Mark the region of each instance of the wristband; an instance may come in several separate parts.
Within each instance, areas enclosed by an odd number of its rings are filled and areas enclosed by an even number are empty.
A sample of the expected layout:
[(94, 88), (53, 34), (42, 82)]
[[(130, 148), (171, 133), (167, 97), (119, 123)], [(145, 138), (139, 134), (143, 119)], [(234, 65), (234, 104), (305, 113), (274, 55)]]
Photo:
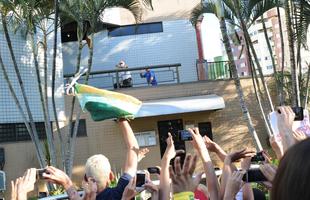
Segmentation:
[(181, 193), (177, 193), (173, 195), (173, 199), (176, 200), (194, 200), (194, 193), (192, 192), (179, 192)]

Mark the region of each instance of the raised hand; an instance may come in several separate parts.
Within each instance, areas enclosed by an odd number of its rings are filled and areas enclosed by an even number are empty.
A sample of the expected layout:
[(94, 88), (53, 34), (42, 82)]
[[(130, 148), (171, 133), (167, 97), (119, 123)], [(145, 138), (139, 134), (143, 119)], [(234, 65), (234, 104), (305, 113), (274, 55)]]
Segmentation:
[(91, 177), (88, 177), (86, 182), (86, 180), (83, 180), (82, 183), (82, 187), (85, 193), (84, 198), (82, 199), (87, 200), (95, 200), (96, 198), (98, 188), (97, 190), (97, 184), (95, 180)]
[(59, 169), (56, 168), (52, 166), (48, 166), (46, 169), (46, 172), (44, 173), (43, 174), (44, 179), (52, 183), (58, 184), (63, 186), (65, 189), (66, 190), (72, 187), (72, 183), (71, 179), (67, 176), (67, 174)]
[(292, 109), (288, 106), (283, 106), (278, 108), (277, 117), (278, 128), (282, 139), (284, 152), (290, 147), (295, 144), (295, 140), (293, 136), (293, 132), (292, 128), (295, 116), (295, 114)]
[(216, 152), (215, 153), (218, 151), (219, 145), (211, 140), (208, 136), (204, 136), (203, 139), (208, 150), (212, 152)]
[(16, 179), (15, 184), (12, 180), (11, 185), (12, 189), (11, 198), (13, 200), (26, 200), (27, 198), (27, 193), (33, 191), (34, 189), (34, 185), (36, 181), (36, 169), (34, 168), (30, 168), (32, 169), (28, 169), (23, 176)]
[(240, 160), (242, 158), (251, 157), (255, 155), (255, 151), (251, 150), (244, 149), (237, 151), (231, 153), (226, 156), (225, 161), (226, 164), (231, 164), (233, 162)]
[(142, 148), (144, 149), (139, 149), (138, 152), (138, 162), (139, 162), (144, 158), (145, 158), (147, 153), (149, 153), (149, 149), (147, 148)]
[(263, 165), (260, 165), (260, 170), (264, 175), (267, 179), (268, 181), (272, 183), (276, 173), (277, 169), (277, 167), (271, 164), (267, 163)]
[(270, 144), (277, 157), (278, 160), (279, 158), (279, 161), (282, 157), (284, 153), (282, 141), (277, 141), (275, 138), (275, 136), (271, 136), (269, 139)]
[(197, 175), (193, 178), (192, 176), (194, 172), (196, 166), (197, 160), (197, 156), (186, 155), (186, 157), (183, 166), (183, 170), (181, 167), (180, 159), (178, 156), (175, 160), (174, 167), (175, 165), (175, 170), (174, 172), (172, 168), (171, 165), (169, 169), (170, 173), (170, 176), (172, 180), (173, 188), (173, 194), (188, 191), (194, 192), (198, 186), (201, 179), (202, 173), (201, 173)]
[(235, 197), (238, 192), (241, 188), (243, 184), (242, 177), (244, 176), (245, 172), (244, 170), (240, 171), (234, 171), (230, 177), (229, 177), (225, 191), (224, 200), (231, 200), (235, 199)]
[(136, 193), (137, 195), (136, 188), (136, 177), (134, 178), (132, 178), (126, 187), (123, 193), (122, 198), (121, 200), (130, 200), (135, 197)]
[(298, 142), (305, 140), (307, 137), (307, 136), (304, 132), (296, 130), (296, 131), (293, 132), (293, 135), (297, 143)]

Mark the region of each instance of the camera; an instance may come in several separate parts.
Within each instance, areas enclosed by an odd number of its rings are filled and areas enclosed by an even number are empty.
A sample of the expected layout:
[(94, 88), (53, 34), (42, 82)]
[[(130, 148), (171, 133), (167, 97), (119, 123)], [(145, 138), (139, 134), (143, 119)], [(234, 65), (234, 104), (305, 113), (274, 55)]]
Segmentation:
[(253, 169), (249, 169), (243, 177), (242, 180), (246, 182), (261, 182), (268, 181), (261, 171), (260, 170), (259, 168), (251, 168)]
[(182, 141), (191, 141), (192, 139), (191, 133), (189, 131), (185, 130), (180, 130), (178, 131), (179, 139)]
[(256, 162), (265, 161), (265, 159), (263, 155), (263, 152), (257, 152), (256, 155), (251, 158), (251, 162)]
[(148, 167), (147, 169), (150, 174), (160, 174), (160, 169), (157, 167)]
[(145, 173), (143, 172), (137, 172), (136, 177), (136, 187), (138, 188), (142, 188), (145, 183)]

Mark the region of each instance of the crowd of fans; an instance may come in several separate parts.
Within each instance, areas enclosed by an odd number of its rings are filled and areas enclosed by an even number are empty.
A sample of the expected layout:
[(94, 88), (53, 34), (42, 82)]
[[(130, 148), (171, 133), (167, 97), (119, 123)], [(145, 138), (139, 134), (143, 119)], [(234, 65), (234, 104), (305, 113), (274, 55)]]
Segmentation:
[[(145, 183), (140, 187), (136, 186), (137, 179), (136, 175), (139, 161), (145, 156), (148, 150), (140, 150), (133, 132), (127, 120), (121, 119), (119, 123), (127, 149), (123, 173), (115, 187), (110, 187), (111, 182), (115, 179), (108, 158), (101, 154), (92, 156), (86, 161), (84, 181), (81, 179), (84, 193), (81, 198), (69, 177), (62, 171), (52, 166), (47, 167), (42, 175), (47, 182), (60, 185), (66, 190), (69, 199), (133, 200), (136, 195), (140, 193), (140, 199), (165, 200), (173, 199), (178, 200), (209, 199), (213, 200), (254, 199), (265, 199), (265, 193), (251, 186), (249, 171), (253, 168), (253, 158), (258, 154), (249, 148), (227, 153), (216, 143), (211, 140), (206, 136), (202, 137), (197, 128), (189, 129), (192, 139), (192, 145), (196, 151), (196, 155), (186, 154), (183, 164), (179, 156), (182, 152), (175, 149), (173, 138), (169, 132), (166, 149), (160, 164), (159, 184), (154, 184), (147, 173)], [(292, 127), (295, 115), (290, 107), (283, 106), (278, 108), (277, 118), (281, 139), (270, 138), (270, 143), (276, 157), (280, 161), (278, 167), (271, 162), (271, 158), (264, 150), (262, 154), (263, 158), (257, 169), (263, 176), (263, 180), (257, 180), (269, 190), (270, 199), (275, 200), (310, 199), (310, 155), (310, 140), (303, 132), (294, 132)], [(28, 169), (23, 177), (16, 179), (12, 184), (12, 200), (18, 200), (27, 199), (27, 193), (33, 190), (36, 179), (36, 169)], [(223, 163), (222, 174), (217, 176), (210, 156), (211, 152), (215, 153)], [(195, 172), (197, 160), (201, 159), (204, 170), (200, 172)], [(241, 162), (240, 166), (235, 163)]]

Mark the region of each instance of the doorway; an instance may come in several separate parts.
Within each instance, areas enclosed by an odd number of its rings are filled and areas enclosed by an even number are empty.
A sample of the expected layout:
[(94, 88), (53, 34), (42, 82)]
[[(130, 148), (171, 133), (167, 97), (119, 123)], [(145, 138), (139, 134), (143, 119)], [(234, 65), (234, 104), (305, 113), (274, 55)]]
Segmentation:
[[(165, 152), (167, 146), (166, 141), (166, 140), (168, 136), (168, 132), (170, 132), (173, 138), (176, 151), (177, 150), (181, 150), (181, 149), (185, 151), (186, 150), (185, 146), (185, 142), (180, 140), (178, 135), (178, 131), (181, 130), (183, 130), (183, 123), (182, 119), (176, 119), (174, 120), (158, 121), (158, 130), (159, 136), (160, 148), (161, 158), (162, 158)], [(185, 154), (182, 154), (180, 155), (181, 159), (181, 164), (183, 164), (185, 156)], [(171, 164), (173, 164), (173, 159), (172, 162)]]

